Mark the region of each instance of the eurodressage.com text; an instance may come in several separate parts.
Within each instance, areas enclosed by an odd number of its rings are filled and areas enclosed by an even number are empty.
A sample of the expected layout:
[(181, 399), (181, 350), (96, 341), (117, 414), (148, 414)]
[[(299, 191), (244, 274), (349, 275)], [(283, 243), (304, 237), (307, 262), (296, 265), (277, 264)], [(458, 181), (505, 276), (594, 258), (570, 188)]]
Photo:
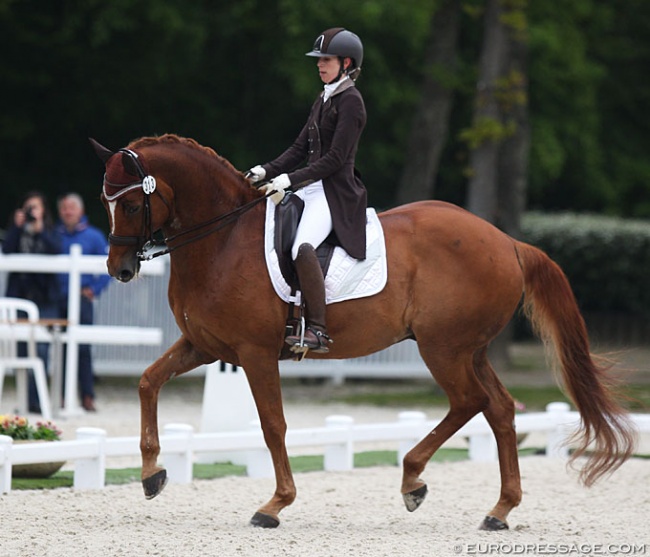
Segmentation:
[(475, 544), (456, 544), (453, 549), (455, 554), (480, 555), (569, 555), (592, 556), (637, 555), (647, 555), (647, 544), (625, 543), (618, 544), (614, 543), (595, 544), (579, 543), (574, 544), (570, 543), (477, 543)]

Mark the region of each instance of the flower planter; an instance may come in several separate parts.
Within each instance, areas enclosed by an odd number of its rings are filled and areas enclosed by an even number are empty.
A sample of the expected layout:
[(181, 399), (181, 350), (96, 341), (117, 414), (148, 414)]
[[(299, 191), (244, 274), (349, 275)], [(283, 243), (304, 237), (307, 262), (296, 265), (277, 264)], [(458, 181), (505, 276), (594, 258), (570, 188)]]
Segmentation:
[[(48, 462), (40, 463), (20, 464), (12, 466), (12, 478), (48, 478), (58, 471), (65, 464), (65, 460), (60, 462)], [(34, 440), (15, 440), (13, 444), (34, 443), (43, 443), (50, 442), (52, 441)]]
[[(61, 439), (61, 432), (51, 420), (46, 422), (40, 421), (33, 425), (25, 417), (13, 415), (0, 415), (0, 435), (11, 437), (14, 444), (53, 442)], [(53, 462), (26, 464), (12, 465), (12, 478), (47, 478), (60, 469), (66, 462)]]

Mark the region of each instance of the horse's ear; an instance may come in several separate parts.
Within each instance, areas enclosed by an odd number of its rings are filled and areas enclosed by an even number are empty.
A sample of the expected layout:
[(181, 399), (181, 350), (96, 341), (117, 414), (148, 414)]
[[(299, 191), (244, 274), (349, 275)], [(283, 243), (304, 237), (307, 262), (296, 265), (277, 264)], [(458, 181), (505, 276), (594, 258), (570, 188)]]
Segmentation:
[(94, 149), (99, 158), (106, 164), (108, 160), (114, 153), (110, 150), (102, 145), (98, 142), (92, 138), (89, 138), (89, 141)]
[(124, 168), (127, 173), (133, 176), (140, 176), (140, 172), (138, 167), (132, 155), (126, 152), (122, 152), (122, 164)]

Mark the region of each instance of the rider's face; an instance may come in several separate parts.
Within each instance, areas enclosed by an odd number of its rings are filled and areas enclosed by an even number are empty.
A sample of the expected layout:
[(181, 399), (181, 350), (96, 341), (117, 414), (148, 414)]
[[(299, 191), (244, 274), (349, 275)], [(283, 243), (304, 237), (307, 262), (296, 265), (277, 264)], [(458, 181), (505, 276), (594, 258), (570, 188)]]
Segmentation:
[[(323, 83), (329, 83), (337, 78), (340, 68), (339, 58), (334, 56), (318, 57), (317, 65), (320, 77)], [(346, 65), (349, 65), (349, 58), (345, 58)]]

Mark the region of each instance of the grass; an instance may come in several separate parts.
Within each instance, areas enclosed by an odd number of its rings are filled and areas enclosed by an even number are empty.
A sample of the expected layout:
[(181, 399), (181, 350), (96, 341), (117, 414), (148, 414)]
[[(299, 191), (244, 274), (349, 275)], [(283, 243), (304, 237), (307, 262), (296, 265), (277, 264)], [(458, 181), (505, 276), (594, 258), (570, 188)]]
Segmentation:
[[(361, 393), (336, 397), (337, 401), (347, 404), (356, 405), (370, 405), (399, 408), (428, 406), (433, 407), (448, 407), (448, 401), (446, 395), (437, 388), (422, 389), (417, 391), (394, 392), (388, 388), (383, 392)], [(533, 387), (525, 386), (516, 386), (508, 389), (513, 398), (524, 404), (529, 411), (543, 411), (548, 403), (555, 402), (570, 402), (567, 396), (556, 386)], [(632, 412), (650, 412), (650, 384), (627, 385), (622, 391), (623, 397), (627, 399), (625, 406)]]
[[(12, 478), (12, 490), (45, 490), (73, 486), (73, 471), (61, 471), (48, 478)], [(193, 468), (193, 479), (216, 479), (229, 476), (246, 476), (246, 466), (227, 463), (216, 464), (195, 464)], [(397, 466), (397, 451), (367, 451), (354, 454), (354, 468), (360, 468), (383, 466)], [(304, 455), (290, 458), (291, 466), (294, 473), (305, 473), (324, 470), (324, 455)], [(106, 485), (123, 485), (140, 481), (140, 468), (126, 468), (122, 469), (106, 469)], [(457, 448), (440, 448), (430, 461), (435, 462), (456, 462), (468, 459), (468, 450)], [(535, 454), (540, 450), (528, 448), (519, 451), (520, 456)]]
[[(384, 392), (355, 394), (337, 397), (337, 401), (348, 404), (364, 404), (388, 407), (414, 407), (419, 406), (448, 407), (448, 401), (446, 395), (439, 390), (434, 388), (410, 392), (392, 392), (388, 389)], [(551, 386), (549, 387), (514, 387), (508, 390), (514, 398), (525, 404), (528, 410), (543, 410), (548, 403), (559, 401), (569, 401), (558, 387)]]
[(650, 412), (650, 385), (646, 384), (639, 385), (631, 385), (622, 391), (625, 396), (630, 397), (627, 406), (631, 411), (638, 412)]

